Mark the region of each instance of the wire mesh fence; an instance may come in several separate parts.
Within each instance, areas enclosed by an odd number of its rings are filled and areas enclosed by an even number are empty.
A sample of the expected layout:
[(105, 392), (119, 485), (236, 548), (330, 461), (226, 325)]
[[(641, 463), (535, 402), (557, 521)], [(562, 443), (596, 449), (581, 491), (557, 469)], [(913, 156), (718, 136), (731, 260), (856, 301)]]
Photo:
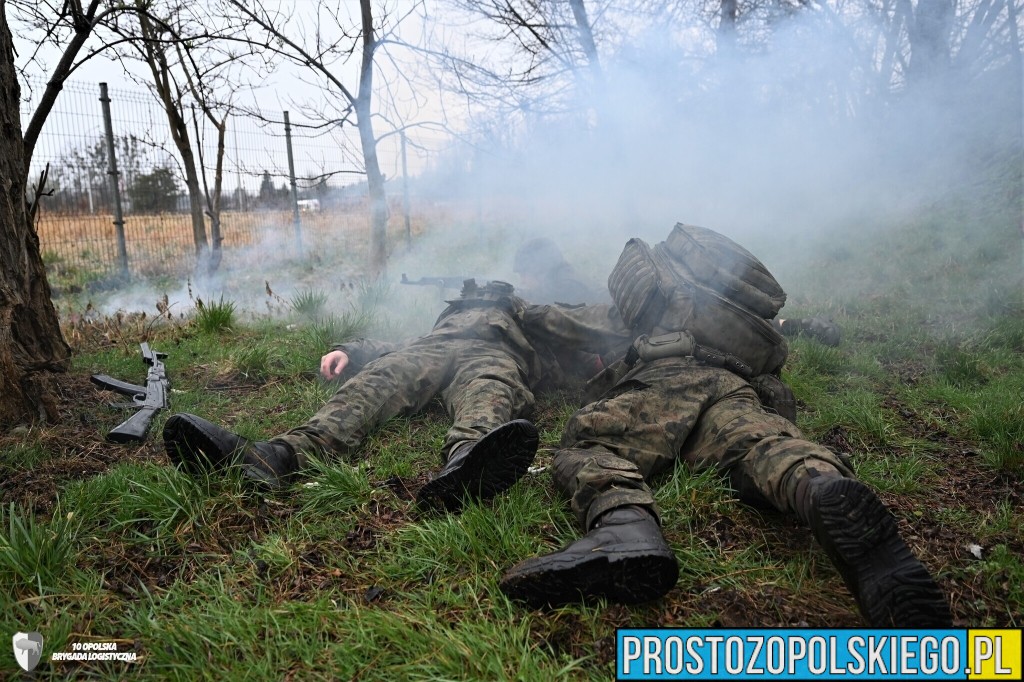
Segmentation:
[[(166, 113), (157, 97), (146, 89), (107, 89), (111, 134), (106, 134), (100, 84), (87, 84), (67, 81), (36, 143), (29, 172), (30, 200), (38, 192), (37, 230), (44, 259), (51, 267), (91, 273), (98, 278), (118, 273), (148, 276), (180, 272), (194, 267), (198, 242), (210, 240), (213, 211), (203, 203), (204, 220), (194, 224), (186, 167), (173, 140)], [(278, 252), (301, 253), (341, 242), (356, 252), (368, 231), (367, 188), (351, 126), (334, 125), (278, 111), (254, 113), (235, 110), (226, 114), (221, 177), (219, 222), (225, 256), (239, 247), (270, 242)], [(215, 195), (218, 129), (194, 103), (182, 107), (198, 173), (196, 197), (204, 201)], [(403, 196), (408, 179), (401, 166), (405, 134), (383, 134), (377, 148), (386, 177), (391, 217), (389, 231), (399, 236), (410, 225), (407, 211), (415, 211), (416, 195), (410, 208)], [(422, 169), (451, 145), (451, 138), (438, 131), (419, 131), (409, 141), (407, 152), (415, 168)], [(41, 79), (23, 81), (23, 121), (28, 119), (46, 85)]]

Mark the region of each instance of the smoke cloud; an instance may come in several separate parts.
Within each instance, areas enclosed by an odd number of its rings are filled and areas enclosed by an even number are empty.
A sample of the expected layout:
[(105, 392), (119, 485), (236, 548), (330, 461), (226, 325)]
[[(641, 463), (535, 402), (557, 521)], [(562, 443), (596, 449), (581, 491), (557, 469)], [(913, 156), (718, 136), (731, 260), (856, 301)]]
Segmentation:
[[(454, 291), (398, 285), (399, 276), (464, 276), (517, 282), (511, 261), (518, 246), (536, 235), (554, 239), (584, 281), (601, 289), (627, 238), (662, 241), (677, 220), (705, 226), (731, 236), (762, 259), (786, 287), (824, 245), (869, 239), (871, 234), (891, 230), (921, 211), (956, 196), (982, 196), (989, 181), (1009, 187), (992, 200), (1019, 207), (1021, 70), (997, 55), (944, 71), (941, 77), (892, 84), (867, 36), (879, 34), (866, 15), (841, 17), (830, 12), (806, 10), (774, 24), (727, 52), (715, 48), (715, 35), (700, 26), (650, 23), (622, 36), (614, 47), (601, 52), (601, 79), (585, 100), (557, 115), (536, 110), (502, 111), (490, 121), (490, 134), (437, 162), (415, 181), (414, 210), (441, 216), (427, 222), (409, 248), (398, 238), (388, 267), (390, 286), (383, 296), (393, 335), (423, 333)], [(313, 262), (281, 262), (286, 245), (271, 240), (250, 253), (227, 254), (222, 276), (192, 283), (193, 293), (206, 299), (222, 295), (259, 314), (275, 307), (264, 282), (283, 300), (306, 288), (328, 292), (335, 311), (357, 305), (362, 262), (351, 249), (341, 254), (325, 242), (312, 248)], [(140, 301), (128, 295), (109, 300), (108, 307), (130, 309)], [(191, 303), (185, 286), (169, 295), (184, 311)], [(402, 222), (398, 213), (392, 216), (392, 230)]]

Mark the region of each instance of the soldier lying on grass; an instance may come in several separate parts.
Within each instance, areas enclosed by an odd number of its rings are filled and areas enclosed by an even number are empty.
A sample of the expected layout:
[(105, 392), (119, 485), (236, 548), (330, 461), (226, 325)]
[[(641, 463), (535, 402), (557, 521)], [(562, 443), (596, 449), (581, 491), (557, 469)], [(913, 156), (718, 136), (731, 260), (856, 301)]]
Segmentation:
[(557, 605), (595, 598), (630, 604), (661, 597), (675, 585), (680, 569), (675, 555), (662, 536), (658, 509), (648, 480), (683, 460), (699, 470), (713, 467), (723, 474), (742, 502), (792, 513), (807, 524), (853, 594), (866, 621), (873, 627), (940, 627), (952, 624), (946, 599), (927, 570), (901, 538), (893, 516), (870, 488), (855, 478), (850, 466), (829, 449), (804, 439), (793, 421), (795, 410), (772, 408), (791, 403), (791, 392), (777, 379), (787, 354), (786, 343), (769, 322), (785, 302), (785, 293), (760, 261), (727, 238), (709, 230), (680, 224), (654, 250), (639, 239), (629, 241), (609, 279), (610, 292), (625, 320), (639, 335), (619, 367), (609, 367), (610, 389), (570, 417), (553, 464), (554, 482), (568, 497), (585, 536), (554, 553), (526, 560), (505, 573), (500, 588), (509, 596), (534, 606)]
[(537, 428), (524, 418), (534, 407), (534, 390), (543, 382), (557, 382), (567, 359), (579, 357), (566, 349), (602, 354), (627, 345), (631, 338), (611, 306), (573, 307), (557, 305), (529, 305), (514, 294), (512, 285), (496, 281), (480, 287), (468, 279), (459, 299), (449, 303), (428, 335), (396, 347), (367, 342), (339, 345), (321, 359), (321, 373), (330, 379), (365, 362), (365, 366), (348, 379), (324, 406), (304, 424), (264, 441), (250, 441), (194, 414), (176, 414), (167, 420), (163, 433), (168, 457), (190, 472), (239, 466), (245, 479), (265, 488), (279, 488), (306, 464), (307, 452), (336, 457), (358, 453), (367, 435), (393, 417), (413, 415), (436, 397), (441, 399), (453, 421), (443, 445), (443, 467), (417, 494), (420, 507), (458, 511), (467, 499), (488, 499), (511, 486), (523, 475), (534, 458), (538, 443)]

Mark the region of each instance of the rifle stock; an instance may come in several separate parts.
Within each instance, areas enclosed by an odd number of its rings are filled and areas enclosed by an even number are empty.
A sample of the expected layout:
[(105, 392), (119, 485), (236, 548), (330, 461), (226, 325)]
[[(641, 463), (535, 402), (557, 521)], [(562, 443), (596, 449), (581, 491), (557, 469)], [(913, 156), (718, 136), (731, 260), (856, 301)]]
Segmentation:
[(107, 435), (107, 439), (116, 443), (123, 443), (140, 442), (145, 440), (146, 433), (152, 420), (160, 408), (144, 407), (136, 411), (133, 415), (110, 431)]

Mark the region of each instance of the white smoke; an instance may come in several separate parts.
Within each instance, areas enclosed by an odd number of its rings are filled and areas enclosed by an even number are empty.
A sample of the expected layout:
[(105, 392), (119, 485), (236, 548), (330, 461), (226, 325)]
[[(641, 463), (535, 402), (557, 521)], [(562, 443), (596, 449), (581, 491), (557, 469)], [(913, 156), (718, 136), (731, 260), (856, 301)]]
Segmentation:
[[(628, 237), (660, 242), (677, 220), (710, 227), (736, 239), (768, 264), (785, 286), (790, 272), (816, 255), (811, 247), (887, 230), (932, 203), (977, 188), (979, 167), (997, 150), (1019, 144), (1018, 84), (1006, 81), (1016, 72), (1006, 68), (893, 93), (873, 70), (872, 46), (854, 39), (870, 33), (865, 16), (849, 17), (850, 25), (828, 12), (807, 11), (773, 26), (769, 38), (740, 45), (730, 58), (714, 52), (714, 37), (705, 26), (651, 23), (625, 34), (602, 54), (603, 86), (584, 113), (553, 115), (518, 112), (517, 119), (498, 117), (501, 146), (480, 145), (435, 164), (435, 173), (418, 178), (414, 210), (434, 217), (408, 248), (400, 236), (401, 215), (391, 216), (393, 251), (388, 270), (384, 311), (409, 333), (424, 332), (447, 298), (459, 292), (399, 285), (399, 276), (467, 276), (516, 282), (510, 263), (517, 247), (532, 236), (552, 237), (587, 283), (600, 287)], [(167, 293), (177, 311), (188, 312), (195, 298), (231, 300), (254, 314), (269, 314), (280, 301), (265, 293), (267, 283), (281, 301), (307, 289), (328, 293), (333, 311), (345, 311), (358, 303), (358, 283), (365, 274), (365, 253), (349, 242), (319, 243), (300, 258), (292, 257), (289, 237), (280, 237), (246, 251), (228, 252), (220, 274)], [(163, 291), (123, 292), (106, 303), (105, 310), (151, 308)]]

